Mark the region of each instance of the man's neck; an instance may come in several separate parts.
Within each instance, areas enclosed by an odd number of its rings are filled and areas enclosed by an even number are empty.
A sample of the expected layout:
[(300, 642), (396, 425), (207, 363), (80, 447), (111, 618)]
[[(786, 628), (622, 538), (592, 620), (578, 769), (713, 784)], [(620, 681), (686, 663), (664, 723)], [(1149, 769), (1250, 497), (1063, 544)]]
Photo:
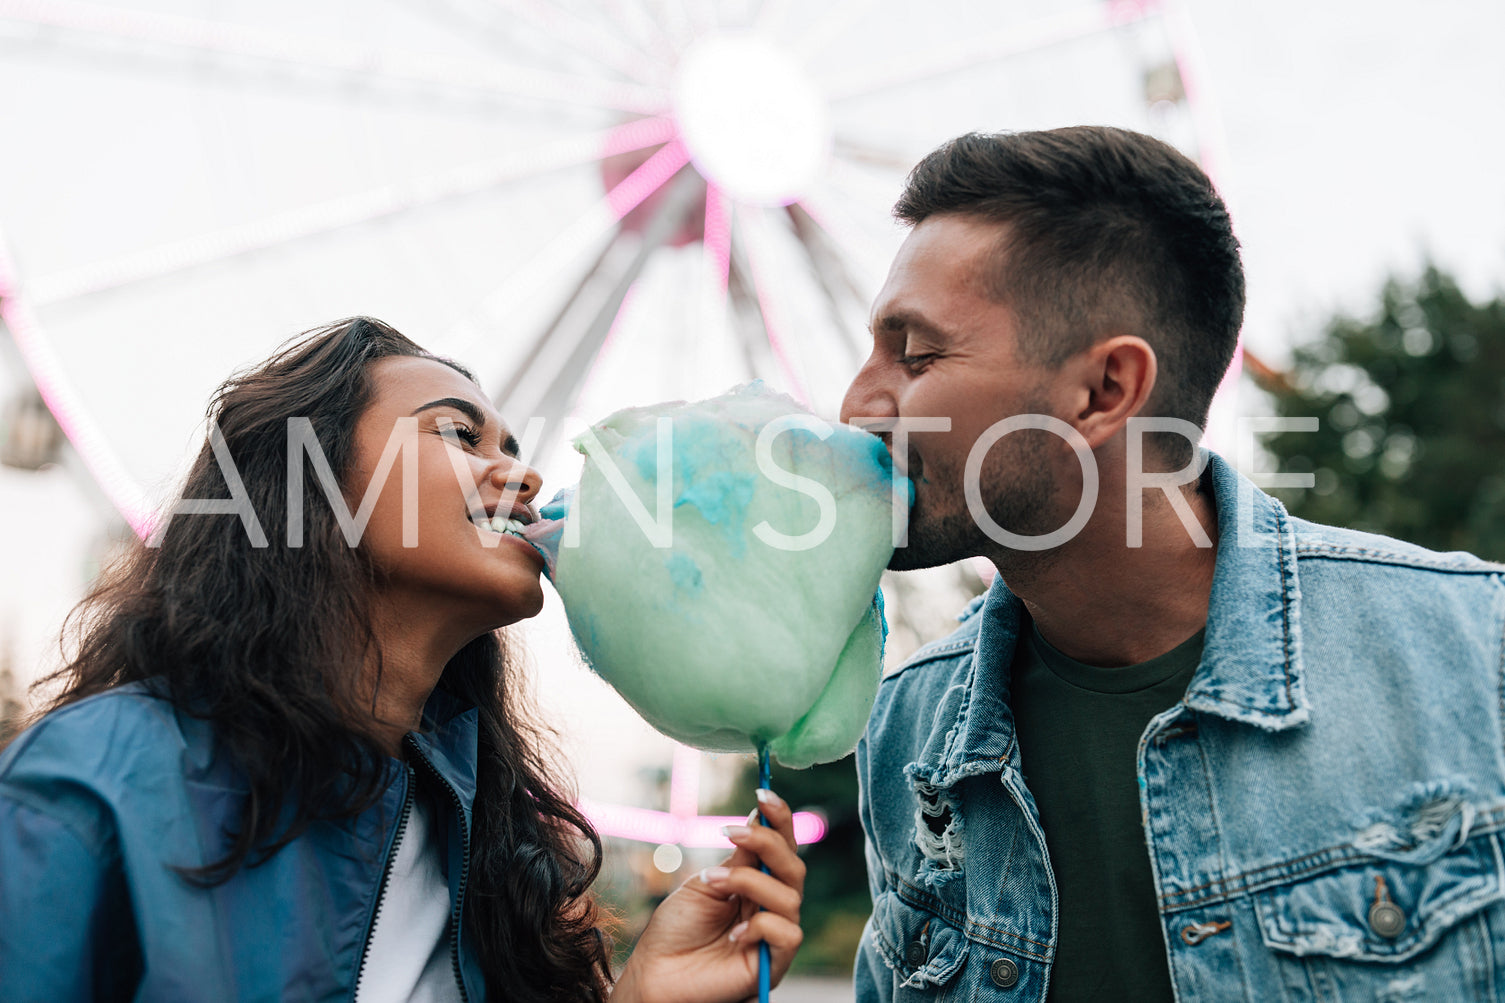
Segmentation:
[[(1127, 547), (1123, 505), (1104, 505), (1076, 538), (1056, 551), (1021, 561), (1017, 553), (997, 562), (1010, 589), (1023, 600), (1042, 636), (1064, 654), (1088, 664), (1110, 667), (1138, 664), (1172, 649), (1205, 626), (1216, 557), (1217, 530), (1215, 509), (1210, 493), (1188, 490), (1183, 494), (1212, 547), (1200, 547), (1161, 491), (1145, 493), (1143, 547)], [(1115, 497), (1105, 490), (1103, 500)]]

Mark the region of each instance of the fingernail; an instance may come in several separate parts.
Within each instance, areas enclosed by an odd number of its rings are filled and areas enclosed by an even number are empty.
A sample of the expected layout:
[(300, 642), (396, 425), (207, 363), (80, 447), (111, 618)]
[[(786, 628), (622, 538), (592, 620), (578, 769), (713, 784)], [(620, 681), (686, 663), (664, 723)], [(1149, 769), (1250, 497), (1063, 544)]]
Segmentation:
[(726, 825), (721, 827), (722, 834), (729, 839), (748, 836), (751, 832), (750, 827), (743, 825)]
[(743, 921), (735, 926), (729, 933), (729, 941), (736, 942), (745, 933), (749, 925), (749, 921)]
[(731, 875), (731, 870), (723, 866), (716, 866), (703, 869), (700, 873), (700, 877), (703, 882), (708, 884), (726, 880)]
[(786, 802), (770, 789), (760, 788), (755, 791), (758, 802), (763, 805), (770, 807), (784, 807)]

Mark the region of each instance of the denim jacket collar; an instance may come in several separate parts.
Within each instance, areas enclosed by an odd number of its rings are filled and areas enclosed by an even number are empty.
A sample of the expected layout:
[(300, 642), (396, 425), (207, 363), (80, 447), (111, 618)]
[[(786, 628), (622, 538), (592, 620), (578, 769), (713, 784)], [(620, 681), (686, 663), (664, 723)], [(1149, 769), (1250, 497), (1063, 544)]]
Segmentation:
[[(1276, 732), (1301, 725), (1309, 719), (1302, 674), (1295, 531), (1281, 503), (1260, 491), (1219, 455), (1202, 450), (1213, 488), (1219, 535), (1202, 660), (1182, 701), (1189, 708)], [(963, 660), (935, 716), (931, 734), (911, 772), (933, 783), (947, 786), (966, 776), (998, 770), (1016, 757), (1012, 714), (1009, 707), (1009, 669), (1022, 619), (1023, 603), (997, 578), (968, 625), (975, 630), (973, 658)], [(953, 638), (935, 653), (947, 652), (961, 638)]]
[(1304, 692), (1295, 529), (1285, 508), (1215, 454), (1203, 451), (1209, 461), (1220, 533), (1202, 660), (1183, 701), (1190, 708), (1277, 732), (1303, 724), (1308, 720), (1308, 707)]

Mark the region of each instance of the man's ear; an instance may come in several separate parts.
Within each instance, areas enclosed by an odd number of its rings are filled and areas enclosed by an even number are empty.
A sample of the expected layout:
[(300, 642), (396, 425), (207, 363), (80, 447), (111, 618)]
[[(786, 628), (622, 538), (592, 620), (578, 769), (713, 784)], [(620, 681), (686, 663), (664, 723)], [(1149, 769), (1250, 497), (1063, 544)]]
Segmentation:
[(1132, 335), (1117, 335), (1099, 342), (1078, 355), (1072, 364), (1078, 378), (1077, 399), (1084, 402), (1073, 421), (1091, 448), (1096, 449), (1119, 433), (1129, 420), (1143, 409), (1155, 387), (1157, 375), (1157, 359), (1154, 349), (1143, 338)]

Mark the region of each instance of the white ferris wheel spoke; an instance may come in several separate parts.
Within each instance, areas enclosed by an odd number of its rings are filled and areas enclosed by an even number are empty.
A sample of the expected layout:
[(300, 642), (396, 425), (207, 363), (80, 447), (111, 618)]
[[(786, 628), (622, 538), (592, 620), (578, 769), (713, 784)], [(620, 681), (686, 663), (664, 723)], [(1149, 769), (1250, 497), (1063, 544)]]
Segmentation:
[(773, 249), (763, 209), (739, 205), (736, 210), (736, 221), (747, 254), (750, 280), (772, 354), (789, 385), (793, 396), (808, 407), (812, 402), (810, 392), (798, 369), (783, 334), (791, 329), (789, 322), (793, 313), (784, 311), (784, 305), (774, 291), (780, 285), (774, 278)]
[(864, 162), (838, 156), (831, 159), (828, 173), (824, 180), (827, 188), (861, 208), (862, 214), (887, 218), (889, 211), (902, 192), (903, 176), (885, 169), (876, 169)]
[[(1176, 63), (1198, 140), (1196, 153), (1198, 162), (1217, 187), (1229, 182), (1226, 173), (1229, 162), (1226, 137), (1216, 101), (1208, 86), (1209, 75), (1205, 56), (1184, 4), (1178, 0), (1166, 0), (1166, 27), (1176, 53)], [(1224, 388), (1230, 386), (1225, 378)]]
[(764, 362), (771, 353), (767, 339), (766, 322), (755, 296), (745, 257), (745, 251), (740, 250), (740, 242), (734, 243), (729, 272), (728, 295), (729, 316), (737, 345), (740, 349), (747, 379), (763, 378), (771, 367)]
[(857, 279), (865, 286), (875, 291), (881, 287), (888, 268), (871, 249), (874, 242), (872, 236), (863, 232), (864, 228), (833, 196), (834, 186), (827, 185), (824, 192), (811, 191), (804, 194), (796, 203), (819, 229), (824, 232), (858, 272)]
[(810, 66), (816, 65), (815, 57), (849, 31), (875, 6), (876, 0), (837, 0), (819, 20), (792, 40), (793, 50)]
[[(73, 0), (0, 0), (0, 20), (9, 20), (139, 43), (142, 54), (151, 55), (155, 47), (288, 64), (298, 67), (452, 89), (489, 96), (574, 105), (646, 115), (658, 114), (668, 108), (667, 92), (659, 88), (580, 77), (573, 75), (435, 55), (400, 53), (173, 15), (118, 10)], [(225, 68), (237, 68), (233, 60), (225, 62)]]
[(662, 34), (669, 39), (676, 51), (682, 49), (693, 36), (693, 29), (687, 12), (681, 0), (643, 0), (645, 9), (659, 27)]
[[(584, 327), (572, 333), (559, 329), (558, 321), (541, 333), (537, 348), (549, 350), (531, 352), (530, 364), (518, 368), (495, 400), (515, 413), (544, 419), (543, 448), (548, 449), (562, 432), (562, 419), (573, 409), (582, 389), (600, 369), (602, 348), (618, 326), (631, 292), (651, 257), (662, 247), (685, 222), (695, 204), (700, 180), (693, 172), (682, 172), (666, 185), (663, 199), (653, 207), (652, 215), (630, 248), (632, 255), (608, 276), (609, 291), (593, 305), (593, 316)], [(623, 231), (617, 230), (613, 240), (623, 242)]]
[(715, 0), (688, 0), (687, 4), (693, 32), (697, 36), (714, 31), (720, 26), (720, 18), (716, 9)]
[(645, 8), (639, 0), (603, 0), (602, 5), (605, 12), (623, 33), (633, 38), (649, 58), (671, 67), (676, 57), (676, 50), (650, 13)]
[(1129, 7), (1094, 2), (1059, 14), (989, 34), (972, 41), (906, 57), (891, 69), (855, 71), (821, 80), (825, 92), (832, 101), (861, 97), (924, 80), (968, 70), (982, 64), (998, 61), (1115, 29), (1159, 14), (1156, 4), (1144, 3)]
[(663, 65), (638, 46), (603, 27), (600, 23), (538, 0), (501, 0), (500, 5), (491, 5), (492, 10), (518, 15), (559, 44), (615, 69), (640, 83), (656, 87), (663, 83)]
[(463, 355), (494, 328), (496, 319), (510, 315), (516, 305), (536, 295), (538, 289), (550, 286), (557, 276), (591, 249), (599, 246), (624, 216), (661, 187), (690, 160), (686, 148), (677, 140), (672, 140), (596, 202), (531, 256), (525, 265), (514, 272), (462, 321), (447, 332), (443, 343), (450, 354)]
[(673, 136), (673, 123), (666, 119), (644, 119), (638, 123), (511, 152), (505, 156), (275, 214), (270, 217), (135, 252), (39, 278), (31, 283), (31, 297), (36, 306), (46, 305), (176, 273), (251, 252), (263, 250), (450, 199), (479, 193), (516, 181), (599, 160), (604, 150), (623, 152), (662, 144)]
[(821, 228), (802, 204), (796, 202), (785, 207), (794, 234), (805, 248), (820, 274), (822, 281), (835, 296), (844, 296), (865, 309), (876, 293), (876, 288), (866, 287), (852, 274), (830, 234)]
[(0, 231), (0, 319), (6, 324), (39, 393), (100, 489), (138, 535), (146, 537), (155, 518), (154, 508), (136, 480), (130, 475), (69, 377), (19, 281), (4, 234)]
[(719, 329), (728, 307), (728, 290), (731, 262), (731, 224), (728, 199), (714, 183), (707, 182), (702, 247), (702, 264), (698, 286), (700, 294), (699, 307), (699, 329), (707, 332)]
[[(842, 349), (853, 369), (859, 367), (868, 347), (860, 333), (866, 328), (863, 322), (852, 323), (851, 317), (865, 318), (874, 290), (861, 290), (828, 237), (798, 203), (785, 207), (795, 236), (804, 249), (813, 273), (825, 296), (827, 308)], [(849, 316), (846, 311), (848, 306), (855, 312)]]
[(753, 20), (755, 29), (769, 35), (776, 35), (780, 33), (785, 23), (792, 0), (762, 0)]
[(663, 8), (663, 4), (654, 0), (622, 0), (630, 6), (636, 6), (641, 12), (644, 27), (651, 32), (655, 40), (656, 51), (666, 54), (671, 61), (680, 49), (681, 40), (675, 36), (670, 26), (670, 20)]
[[(431, 8), (441, 4), (479, 28), (486, 30), (497, 43), (504, 46), (515, 43), (516, 19), (518, 15), (552, 45), (587, 57), (596, 69), (614, 71), (639, 84), (656, 87), (660, 82), (649, 78), (654, 67), (640, 51), (591, 22), (563, 25), (563, 13), (553, 8), (544, 8), (533, 0), (427, 0), (422, 6)], [(594, 36), (591, 40), (580, 38), (586, 34)]]
[(835, 156), (859, 164), (889, 169), (907, 174), (917, 161), (912, 156), (894, 151), (880, 148), (838, 134), (833, 140), (833, 152)]

